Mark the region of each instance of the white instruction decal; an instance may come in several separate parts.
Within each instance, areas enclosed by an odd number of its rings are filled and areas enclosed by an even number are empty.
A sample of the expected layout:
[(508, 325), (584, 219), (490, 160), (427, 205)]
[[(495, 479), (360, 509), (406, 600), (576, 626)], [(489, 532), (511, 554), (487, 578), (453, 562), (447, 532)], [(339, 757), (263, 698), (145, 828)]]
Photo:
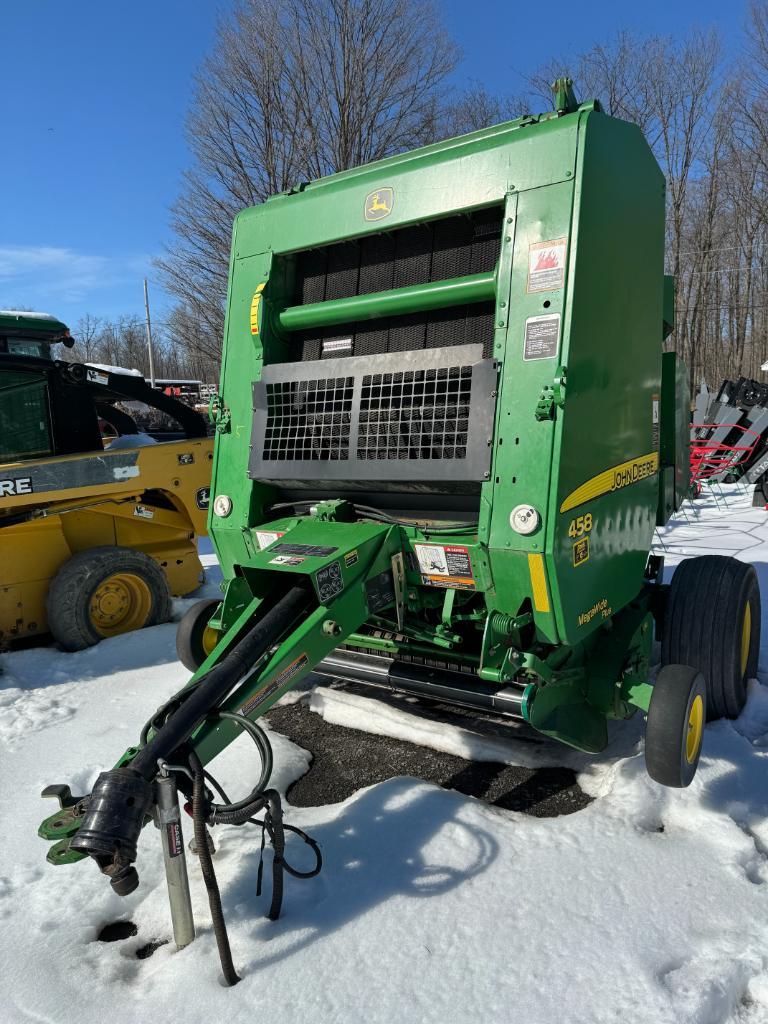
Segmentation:
[(457, 545), (443, 545), (415, 544), (414, 549), (424, 585), (463, 589), (474, 589), (475, 585), (468, 548)]
[(258, 531), (256, 533), (256, 538), (260, 549), (263, 550), (284, 535), (284, 532)]
[(278, 555), (270, 560), (269, 564), (293, 566), (297, 566), (304, 562), (306, 558), (288, 555)]
[(525, 327), (523, 359), (527, 361), (548, 358), (553, 358), (557, 356), (560, 331), (560, 313), (531, 317), (526, 320)]

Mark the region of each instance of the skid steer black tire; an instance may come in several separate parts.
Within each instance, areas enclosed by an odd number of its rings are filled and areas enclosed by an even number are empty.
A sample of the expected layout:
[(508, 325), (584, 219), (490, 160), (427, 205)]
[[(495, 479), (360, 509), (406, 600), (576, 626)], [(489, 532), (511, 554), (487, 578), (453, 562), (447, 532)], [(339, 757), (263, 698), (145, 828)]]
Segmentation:
[(676, 569), (669, 591), (664, 618), (661, 661), (663, 665), (679, 664), (688, 665), (701, 672), (706, 682), (708, 720), (739, 717), (746, 700), (746, 682), (756, 674), (760, 643), (761, 603), (757, 576), (753, 566), (730, 557), (707, 555), (684, 560)]
[(106, 637), (168, 621), (171, 614), (171, 599), (167, 580), (159, 563), (141, 551), (118, 546), (100, 546), (77, 553), (61, 567), (51, 582), (46, 600), (48, 627), (55, 640), (67, 651), (78, 651), (94, 645)]
[(699, 761), (706, 710), (706, 684), (701, 673), (688, 665), (670, 664), (661, 668), (655, 681), (648, 711), (645, 742), (645, 753), (647, 772), (657, 783), (673, 788), (685, 788), (693, 781)]
[(185, 613), (179, 624), (176, 637), (176, 648), (179, 659), (188, 670), (194, 673), (198, 669), (215, 645), (213, 631), (208, 628), (208, 624), (215, 611), (220, 607), (221, 602), (214, 599), (198, 601)]

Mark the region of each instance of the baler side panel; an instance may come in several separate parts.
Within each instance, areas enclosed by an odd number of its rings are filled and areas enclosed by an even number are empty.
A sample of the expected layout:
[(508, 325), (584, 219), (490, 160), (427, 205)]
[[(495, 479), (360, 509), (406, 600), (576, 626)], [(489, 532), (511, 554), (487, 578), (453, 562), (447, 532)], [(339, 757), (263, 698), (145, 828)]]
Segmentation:
[[(256, 551), (248, 527), (264, 520), (263, 508), (271, 499), (272, 489), (249, 479), (242, 455), (250, 445), (253, 415), (251, 381), (260, 379), (263, 357), (263, 332), (252, 334), (250, 312), (254, 293), (259, 284), (269, 281), (273, 263), (272, 255), (269, 251), (233, 260), (222, 363), (220, 390), (230, 417), (228, 428), (217, 433), (211, 495), (211, 534), (225, 578), (232, 579), (235, 565), (246, 564)], [(225, 518), (216, 517), (213, 513), (214, 499), (220, 493), (232, 498), (232, 514)]]
[(559, 632), (565, 643), (576, 643), (638, 595), (655, 524), (658, 497), (659, 407), (661, 384), (661, 328), (663, 313), (664, 180), (648, 146), (637, 127), (596, 114), (586, 114), (580, 138), (563, 357), (568, 372), (564, 408), (557, 413), (551, 518), (548, 525)]
[[(549, 504), (554, 422), (550, 418), (536, 419), (536, 408), (544, 388), (553, 383), (560, 360), (561, 317), (565, 287), (541, 290), (529, 286), (529, 257), (539, 243), (570, 237), (573, 181), (566, 181), (522, 193), (518, 198), (508, 318), (495, 436), (495, 460), (492, 478), (493, 508), (490, 542), (496, 594), (494, 600), (497, 609), (515, 615), (528, 597), (541, 638), (554, 643), (558, 638), (551, 589), (547, 582), (545, 539)], [(526, 358), (525, 339), (530, 320), (541, 317), (556, 325), (558, 339), (556, 350), (544, 358)], [(542, 528), (526, 537), (516, 533), (510, 525), (510, 513), (520, 502), (533, 506), (541, 516)]]

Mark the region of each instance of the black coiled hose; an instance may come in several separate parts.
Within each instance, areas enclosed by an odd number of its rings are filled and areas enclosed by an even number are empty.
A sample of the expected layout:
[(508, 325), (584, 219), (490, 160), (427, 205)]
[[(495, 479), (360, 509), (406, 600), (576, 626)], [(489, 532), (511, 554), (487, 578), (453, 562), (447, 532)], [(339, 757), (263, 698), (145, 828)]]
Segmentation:
[[(271, 774), (273, 762), (271, 746), (267, 737), (257, 724), (240, 715), (217, 711), (216, 715), (233, 720), (248, 732), (260, 752), (262, 768), (258, 784), (248, 797), (238, 802), (231, 802), (218, 782), (204, 770), (198, 755), (192, 749), (188, 758), (193, 778), (192, 812), (195, 842), (207, 891), (214, 932), (225, 982), (229, 987), (241, 980), (234, 967), (220, 896), (208, 840), (207, 825), (226, 824), (237, 826), (250, 823), (262, 827), (261, 852), (257, 880), (257, 895), (261, 894), (265, 835), (269, 834), (274, 850), (272, 870), (272, 895), (268, 918), (273, 921), (279, 918), (283, 899), (285, 870), (297, 878), (307, 879), (316, 876), (322, 868), (322, 857), (318, 844), (299, 828), (284, 823), (280, 795), (275, 789), (263, 789)], [(286, 829), (297, 835), (315, 852), (316, 863), (311, 870), (303, 872), (292, 867), (285, 859), (285, 833)], [(218, 805), (211, 801), (205, 787), (206, 777), (226, 802)], [(259, 820), (253, 816), (263, 810), (265, 819)]]

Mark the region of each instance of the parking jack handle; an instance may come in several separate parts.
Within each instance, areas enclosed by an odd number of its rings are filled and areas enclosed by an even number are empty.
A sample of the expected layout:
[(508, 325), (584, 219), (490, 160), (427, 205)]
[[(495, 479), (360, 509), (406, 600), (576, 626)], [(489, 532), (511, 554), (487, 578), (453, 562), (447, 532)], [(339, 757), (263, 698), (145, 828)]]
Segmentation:
[(157, 823), (161, 836), (174, 939), (178, 949), (182, 949), (195, 939), (195, 929), (193, 917), (177, 787), (174, 775), (162, 767), (156, 781)]

